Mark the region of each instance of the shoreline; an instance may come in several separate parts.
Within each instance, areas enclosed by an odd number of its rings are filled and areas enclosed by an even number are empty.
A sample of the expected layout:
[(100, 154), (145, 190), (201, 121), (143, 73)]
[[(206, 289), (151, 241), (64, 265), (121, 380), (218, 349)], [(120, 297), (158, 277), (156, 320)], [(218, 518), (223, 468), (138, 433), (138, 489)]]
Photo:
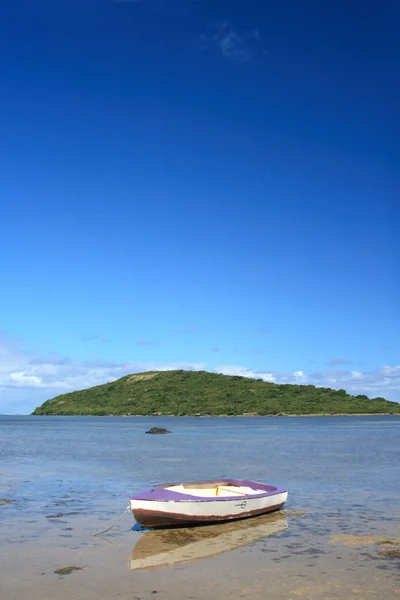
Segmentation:
[(78, 414), (31, 414), (9, 415), (0, 415), (1, 416), (21, 416), (44, 417), (97, 417), (102, 418), (106, 417), (125, 418), (145, 418), (149, 419), (154, 418), (282, 418), (290, 418), (299, 417), (303, 418), (308, 417), (352, 417), (385, 416), (400, 417), (400, 413), (323, 413), (301, 414), (289, 414), (283, 413), (274, 415), (270, 414), (269, 415), (249, 414), (248, 413), (237, 415), (220, 414), (216, 415), (206, 414), (202, 415), (198, 414), (182, 415), (158, 414), (146, 415), (121, 414), (117, 415), (113, 414), (105, 415), (88, 414), (84, 415)]

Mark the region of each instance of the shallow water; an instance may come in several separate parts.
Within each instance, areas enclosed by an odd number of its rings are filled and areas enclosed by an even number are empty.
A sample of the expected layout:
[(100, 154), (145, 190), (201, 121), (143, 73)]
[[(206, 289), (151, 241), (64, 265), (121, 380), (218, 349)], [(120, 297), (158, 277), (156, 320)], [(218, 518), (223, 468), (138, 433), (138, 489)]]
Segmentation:
[[(117, 598), (124, 599), (171, 598), (266, 598), (281, 599), (298, 598), (392, 598), (400, 594), (400, 417), (232, 418), (0, 417), (0, 499), (13, 502), (0, 504), (0, 586), (2, 599), (39, 598)], [(115, 528), (100, 538), (90, 535), (112, 525), (122, 514), (131, 494), (149, 483), (209, 478), (234, 477), (267, 482), (290, 490), (286, 510), (257, 519), (200, 529), (169, 532), (145, 532), (132, 529), (134, 521), (128, 513)], [(172, 435), (150, 436), (144, 432), (155, 425), (172, 430)], [(67, 566), (83, 567), (64, 576), (53, 572)]]

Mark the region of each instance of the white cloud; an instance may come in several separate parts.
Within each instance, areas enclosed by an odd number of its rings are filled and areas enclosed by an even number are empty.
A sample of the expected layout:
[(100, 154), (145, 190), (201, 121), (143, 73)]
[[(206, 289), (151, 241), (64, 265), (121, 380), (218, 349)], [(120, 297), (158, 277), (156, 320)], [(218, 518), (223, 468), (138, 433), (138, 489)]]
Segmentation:
[(36, 387), (40, 387), (41, 383), (41, 379), (39, 377), (31, 375), (32, 376), (28, 375), (23, 372), (13, 372), (15, 373), (10, 373), (9, 378), (13, 381), (18, 385), (27, 386), (25, 385)]
[(275, 382), (275, 376), (271, 373), (259, 371), (252, 370), (238, 365), (221, 365), (212, 370), (218, 373), (226, 375), (232, 375), (265, 380), (263, 381)]
[(227, 21), (222, 22), (213, 26), (208, 34), (202, 36), (202, 42), (207, 46), (216, 46), (225, 58), (231, 61), (239, 63), (246, 63), (253, 59), (262, 49), (260, 32), (257, 30), (236, 32), (231, 28)]
[(307, 382), (307, 377), (303, 371), (297, 371), (293, 373), (293, 377), (298, 384), (306, 384)]
[(363, 377), (363, 373), (355, 371), (352, 371), (351, 374), (351, 378), (354, 379), (362, 379)]
[(385, 366), (382, 368), (382, 372), (385, 376), (392, 377), (400, 377), (400, 365), (395, 367)]

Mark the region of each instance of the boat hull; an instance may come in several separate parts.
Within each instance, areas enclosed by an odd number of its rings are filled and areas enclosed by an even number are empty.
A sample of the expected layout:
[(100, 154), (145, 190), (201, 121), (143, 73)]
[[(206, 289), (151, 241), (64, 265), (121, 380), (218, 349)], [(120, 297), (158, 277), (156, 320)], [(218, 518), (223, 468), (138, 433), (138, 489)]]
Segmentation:
[[(149, 528), (171, 527), (202, 524), (209, 524), (252, 517), (279, 510), (283, 507), (287, 499), (287, 491), (278, 489), (271, 486), (264, 486), (266, 490), (261, 490), (255, 495), (219, 497), (215, 498), (204, 497), (178, 498), (162, 498), (164, 486), (157, 486), (151, 490), (147, 490), (131, 499), (130, 504), (132, 513), (137, 522), (144, 527)], [(157, 497), (151, 498), (152, 493)]]
[(140, 525), (146, 528), (151, 528), (192, 525), (201, 524), (207, 524), (253, 517), (275, 511), (280, 509), (285, 505), (285, 501), (272, 505), (239, 512), (230, 512), (230, 514), (217, 515), (214, 510), (210, 510), (210, 514), (199, 514), (195, 515), (191, 514), (191, 507), (180, 507), (181, 512), (170, 512), (162, 507), (157, 511), (157, 507), (141, 508), (133, 508), (132, 512), (135, 519)]

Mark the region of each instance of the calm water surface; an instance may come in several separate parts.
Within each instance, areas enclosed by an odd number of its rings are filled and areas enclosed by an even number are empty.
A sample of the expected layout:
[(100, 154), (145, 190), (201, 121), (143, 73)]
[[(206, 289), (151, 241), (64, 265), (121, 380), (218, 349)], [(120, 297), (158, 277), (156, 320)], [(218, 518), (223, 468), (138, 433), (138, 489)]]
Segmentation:
[[(0, 532), (0, 597), (13, 600), (26, 596), (32, 598), (114, 598), (144, 600), (158, 594), (157, 598), (213, 598), (218, 584), (220, 599), (236, 597), (264, 598), (267, 585), (270, 598), (392, 598), (400, 593), (400, 417), (214, 418), (4, 417), (0, 417)], [(131, 494), (150, 483), (230, 477), (265, 481), (289, 490), (287, 509), (281, 513), (232, 525), (181, 532), (145, 532), (132, 530), (133, 520), (129, 514), (102, 539), (90, 535), (113, 524), (125, 509)], [(172, 430), (173, 435), (149, 436), (144, 432), (155, 425)], [(85, 568), (60, 577), (53, 571), (68, 565)]]

